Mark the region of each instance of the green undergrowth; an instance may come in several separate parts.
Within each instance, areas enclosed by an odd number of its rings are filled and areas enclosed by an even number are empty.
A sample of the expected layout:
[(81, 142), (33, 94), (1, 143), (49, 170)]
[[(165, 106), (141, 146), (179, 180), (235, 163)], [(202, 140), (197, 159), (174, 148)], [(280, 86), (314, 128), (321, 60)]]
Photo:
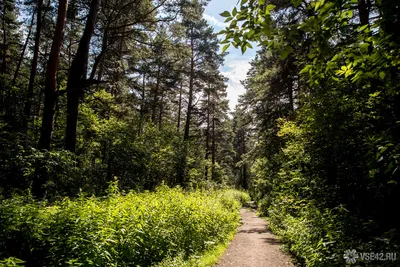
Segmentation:
[(248, 201), (248, 194), (233, 190), (184, 192), (181, 188), (171, 189), (163, 185), (154, 192), (120, 194), (115, 186), (110, 189), (107, 197), (101, 198), (94, 197), (63, 200), (50, 205), (44, 202), (37, 202), (28, 197), (17, 197), (0, 201), (0, 266), (197, 266), (208, 266), (214, 263), (221, 254), (234, 233), (240, 217), (238, 212), (243, 202)]
[[(399, 236), (395, 230), (389, 231), (382, 234), (373, 236), (370, 238), (363, 238), (363, 234), (373, 227), (373, 222), (364, 222), (351, 217), (351, 215), (344, 207), (340, 206), (332, 210), (328, 209), (320, 210), (310, 203), (306, 204), (302, 203), (297, 203), (288, 205), (288, 197), (282, 197), (274, 200), (268, 210), (259, 209), (260, 215), (265, 217), (272, 232), (278, 235), (283, 244), (282, 249), (286, 252), (291, 254), (296, 261), (298, 266), (322, 267), (329, 266), (346, 266), (346, 260), (344, 257), (346, 251), (354, 250), (360, 253), (367, 252), (384, 253), (398, 253), (398, 244)], [(378, 260), (367, 260), (357, 259), (357, 264), (353, 266), (376, 266), (383, 267), (400, 266), (398, 254), (393, 257), (384, 261)]]

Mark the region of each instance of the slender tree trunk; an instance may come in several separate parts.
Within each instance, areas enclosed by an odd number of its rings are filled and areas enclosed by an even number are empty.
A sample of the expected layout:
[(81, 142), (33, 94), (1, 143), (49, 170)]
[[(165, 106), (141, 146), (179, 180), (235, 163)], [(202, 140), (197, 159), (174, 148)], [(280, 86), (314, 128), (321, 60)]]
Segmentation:
[(25, 53), (27, 46), (28, 45), (31, 34), (32, 28), (33, 27), (35, 14), (32, 14), (32, 17), (31, 22), (29, 28), (28, 34), (22, 49), (20, 58), (19, 58), (12, 82), (13, 85), (15, 85), (17, 77), (18, 77), (20, 69)]
[[(104, 67), (103, 64), (99, 64), (99, 69), (97, 77), (98, 82), (99, 80), (100, 82), (103, 76)], [(99, 89), (99, 85), (98, 84), (97, 89)]]
[(145, 95), (146, 79), (146, 75), (144, 72), (143, 74), (142, 89), (141, 98), (140, 115), (140, 121), (139, 130), (139, 134), (142, 134), (143, 130), (144, 122), (145, 102)]
[[(47, 66), (45, 88), (45, 94), (44, 109), (42, 121), (41, 133), (39, 143), (39, 148), (42, 149), (49, 150), (52, 136), (56, 101), (56, 75), (57, 69), (63, 37), (68, 3), (68, 0), (59, 0), (59, 5), (55, 32)], [(47, 180), (48, 174), (46, 170), (36, 169), (36, 179), (33, 180), (32, 189), (33, 195), (42, 198), (45, 194), (43, 187)]]
[[(107, 44), (108, 32), (106, 28), (104, 31), (104, 35), (102, 41), (102, 46), (100, 54), (96, 57), (95, 62), (94, 62), (90, 77), (89, 79), (92, 80), (94, 79), (97, 69), (102, 62), (106, 53), (107, 48)], [(101, 71), (101, 75), (100, 77), (101, 79), (102, 73), (102, 67), (99, 71), (99, 75)], [(98, 80), (100, 81), (100, 79)]]
[(166, 90), (162, 89), (161, 94), (161, 99), (159, 107), (159, 128), (161, 131), (162, 127), (162, 123), (164, 108), (164, 97), (165, 91)]
[(183, 85), (183, 81), (181, 81), (179, 96), (179, 102), (178, 111), (177, 128), (178, 133), (180, 130), (181, 118), (182, 102)]
[[(210, 94), (208, 91), (207, 98), (207, 121), (206, 138), (206, 144), (205, 149), (206, 147), (206, 153), (205, 158), (207, 162), (209, 158), (210, 148), (209, 141), (210, 143)], [(208, 165), (206, 165), (205, 170), (205, 179), (208, 180), (208, 169), (209, 169)]]
[(289, 82), (288, 90), (289, 106), (290, 111), (294, 111), (294, 103), (293, 90), (293, 86), (294, 84), (292, 78)]
[[(37, 7), (37, 18), (36, 29), (34, 49), (29, 81), (26, 100), (24, 108), (24, 127), (26, 131), (27, 127), (31, 113), (31, 108), (33, 100), (34, 90), (34, 85), (37, 72), (37, 68), (39, 55), (40, 42), (42, 27), (42, 8), (43, 0), (38, 0)], [(65, 17), (64, 20), (65, 22)]]
[(215, 131), (215, 120), (214, 113), (215, 115), (215, 110), (213, 110), (212, 121), (212, 145), (211, 149), (212, 163), (212, 168), (211, 179), (214, 180), (215, 178), (215, 171), (216, 153), (216, 148)]
[(242, 185), (243, 189), (247, 190), (248, 189), (247, 174), (247, 167), (246, 163), (244, 163), (242, 169), (242, 178), (243, 176)]
[[(6, 14), (6, 5), (7, 4), (3, 3), (3, 14), (2, 21), (3, 37), (3, 51), (2, 60), (3, 60), (2, 64), (1, 73), (4, 74), (5, 74), (6, 70), (6, 66), (7, 48), (7, 37), (6, 32), (7, 34), (6, 28), (6, 24), (5, 20)], [(0, 111), (4, 111), (4, 96), (7, 94), (5, 85), (3, 81), (1, 81), (0, 86), (0, 106), (1, 110)]]
[(59, 0), (58, 14), (55, 32), (51, 49), (50, 55), (47, 66), (45, 88), (45, 98), (43, 115), (41, 133), (39, 144), (40, 149), (44, 149), (49, 150), (50, 146), (53, 129), (53, 119), (55, 110), (56, 96), (56, 75), (61, 48), (63, 37), (68, 1), (66, 0)]
[(2, 74), (5, 74), (6, 72), (7, 67), (6, 63), (7, 55), (7, 37), (6, 20), (6, 3), (3, 3), (3, 16), (2, 20), (3, 36), (3, 55), (2, 70)]
[(77, 52), (71, 66), (67, 84), (67, 120), (65, 148), (72, 152), (76, 151), (77, 126), (79, 101), (86, 83), (87, 66), (90, 42), (94, 29), (101, 0), (92, 0), (89, 14), (86, 23), (84, 31), (79, 44)]
[(370, 0), (358, 0), (358, 5), (359, 17), (361, 25), (365, 25), (369, 24), (369, 15), (371, 7), (371, 3)]
[(195, 62), (194, 55), (194, 44), (193, 37), (191, 37), (191, 57), (190, 72), (189, 91), (189, 95), (187, 111), (185, 128), (184, 137), (184, 141), (186, 141), (189, 139), (190, 131), (190, 124), (192, 111), (193, 107), (192, 108), (193, 102), (194, 80), (194, 66)]
[(177, 175), (179, 184), (184, 187), (186, 186), (186, 180), (185, 182), (186, 172), (187, 157), (188, 147), (188, 142), (190, 134), (190, 124), (193, 105), (194, 80), (194, 73), (195, 61), (194, 54), (194, 50), (193, 29), (191, 39), (190, 38), (191, 54), (190, 72), (189, 81), (189, 90), (188, 103), (186, 117), (186, 123), (185, 123), (183, 152), (181, 156), (181, 160)]
[(156, 121), (156, 112), (157, 106), (158, 100), (157, 102), (159, 89), (160, 85), (160, 79), (161, 67), (159, 64), (158, 67), (156, 79), (157, 79), (156, 83), (156, 87), (154, 93), (152, 107), (152, 122), (155, 123)]

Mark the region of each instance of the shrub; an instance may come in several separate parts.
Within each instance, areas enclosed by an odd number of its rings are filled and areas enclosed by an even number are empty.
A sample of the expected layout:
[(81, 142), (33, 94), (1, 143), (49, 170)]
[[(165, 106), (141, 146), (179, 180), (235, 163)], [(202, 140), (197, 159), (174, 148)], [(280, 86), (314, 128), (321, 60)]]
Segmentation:
[(238, 210), (240, 203), (248, 198), (243, 192), (236, 192), (232, 190), (208, 192), (184, 192), (181, 188), (170, 189), (165, 186), (159, 187), (156, 192), (132, 193), (122, 196), (114, 186), (109, 189), (108, 196), (103, 198), (90, 197), (73, 200), (67, 198), (51, 205), (26, 198), (15, 198), (3, 200), (0, 207), (0, 259), (15, 257), (26, 262), (27, 266), (150, 266), (169, 258), (173, 262), (175, 257), (186, 259), (202, 253), (227, 240), (236, 228), (239, 218)]

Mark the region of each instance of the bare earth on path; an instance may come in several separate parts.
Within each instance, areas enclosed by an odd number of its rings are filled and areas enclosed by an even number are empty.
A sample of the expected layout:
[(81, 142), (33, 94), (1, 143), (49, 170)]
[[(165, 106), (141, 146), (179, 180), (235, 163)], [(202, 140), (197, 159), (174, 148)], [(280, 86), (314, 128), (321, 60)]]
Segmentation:
[(293, 267), (290, 257), (281, 251), (279, 239), (268, 229), (265, 221), (252, 212), (242, 208), (241, 213), (243, 225), (240, 226), (233, 240), (226, 251), (215, 267), (226, 267), (230, 266), (241, 267)]

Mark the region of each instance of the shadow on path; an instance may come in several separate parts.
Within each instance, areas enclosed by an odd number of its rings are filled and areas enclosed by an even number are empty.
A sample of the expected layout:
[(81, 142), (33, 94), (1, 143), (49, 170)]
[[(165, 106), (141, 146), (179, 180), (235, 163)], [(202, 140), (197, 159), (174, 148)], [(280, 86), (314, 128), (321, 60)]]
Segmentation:
[(282, 252), (280, 248), (281, 243), (277, 237), (269, 230), (265, 221), (257, 216), (253, 211), (252, 212), (242, 208), (241, 213), (242, 218), (241, 222), (242, 224), (239, 228), (233, 240), (219, 262), (216, 265), (216, 267), (225, 267), (229, 266), (236, 267), (293, 267), (290, 257)]

